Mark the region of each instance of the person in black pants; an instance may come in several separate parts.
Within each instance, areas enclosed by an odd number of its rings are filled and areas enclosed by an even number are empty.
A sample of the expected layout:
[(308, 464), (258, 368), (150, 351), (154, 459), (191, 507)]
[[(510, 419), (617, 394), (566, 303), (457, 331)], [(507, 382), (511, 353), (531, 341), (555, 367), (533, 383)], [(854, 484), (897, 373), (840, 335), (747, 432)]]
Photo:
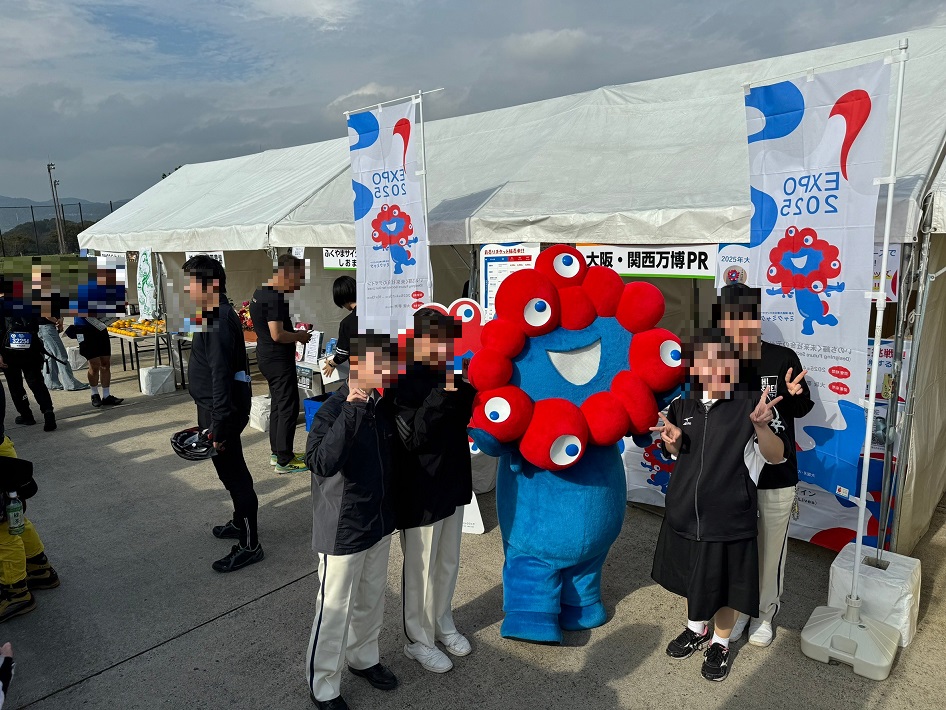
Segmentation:
[(349, 359), (351, 338), (357, 335), (358, 329), (356, 306), (356, 281), (350, 276), (345, 275), (337, 278), (333, 284), (333, 301), (337, 307), (348, 310), (349, 314), (340, 322), (337, 342), (334, 355), (326, 360), (323, 366), (323, 374), (327, 377), (331, 376), (335, 369)]
[(278, 473), (305, 472), (308, 468), (303, 458), (294, 452), (294, 436), (299, 414), (299, 396), (295, 360), (296, 343), (308, 343), (310, 333), (294, 331), (285, 294), (295, 292), (301, 287), (304, 276), (304, 262), (290, 254), (283, 254), (278, 258), (276, 270), (272, 278), (256, 290), (250, 302), (249, 311), (257, 337), (257, 358), (260, 371), (266, 379), (270, 390), (270, 425), (271, 463)]
[(0, 368), (5, 369), (11, 399), (18, 413), (15, 422), (22, 425), (32, 425), (36, 424), (24, 386), (24, 379), (32, 392), (44, 416), (44, 431), (52, 431), (57, 428), (52, 399), (43, 379), (44, 348), (39, 333), (40, 321), (38, 317), (29, 315), (18, 315), (10, 317), (0, 318)]
[(206, 255), (198, 255), (186, 261), (182, 268), (189, 278), (186, 290), (199, 309), (204, 329), (194, 334), (191, 357), (188, 365), (189, 391), (197, 406), (199, 427), (209, 430), (216, 452), (212, 460), (218, 476), (230, 494), (234, 509), (232, 519), (224, 525), (216, 526), (211, 530), (216, 538), (239, 540), (229, 554), (213, 563), (213, 569), (219, 572), (230, 572), (262, 560), (265, 555), (258, 539), (257, 524), (258, 501), (251, 475), (244, 458), (240, 437), (249, 420), (251, 390), (249, 370), (240, 320), (226, 297), (226, 277), (222, 264)]

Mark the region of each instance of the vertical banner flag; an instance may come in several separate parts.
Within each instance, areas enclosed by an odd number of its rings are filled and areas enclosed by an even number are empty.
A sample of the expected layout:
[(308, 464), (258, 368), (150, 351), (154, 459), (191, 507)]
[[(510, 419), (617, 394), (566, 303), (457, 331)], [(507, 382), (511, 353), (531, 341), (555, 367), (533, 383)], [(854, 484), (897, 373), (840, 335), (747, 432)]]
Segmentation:
[(139, 252), (136, 284), (138, 296), (140, 319), (146, 319), (151, 320), (161, 318), (158, 306), (157, 293), (152, 257), (152, 251), (149, 247)]
[(415, 122), (417, 99), (411, 99), (400, 104), (381, 107), (349, 115), (348, 120), (356, 237), (356, 275), (360, 330), (390, 334), (397, 333), (411, 311), (432, 300), (432, 281), (423, 197), (424, 185), (417, 173), (420, 132)]
[(762, 289), (763, 339), (794, 349), (806, 369), (816, 407), (796, 425), (800, 484), (808, 496), (791, 531), (794, 536), (830, 546), (852, 540), (856, 509), (848, 497), (856, 494), (865, 429), (864, 386), (868, 356), (866, 344), (872, 302), (865, 296), (873, 288), (875, 225), (879, 186), (873, 181), (884, 173), (890, 69), (882, 60), (850, 68), (752, 88), (745, 97), (750, 161), (750, 193), (753, 206), (749, 245), (728, 244), (720, 248), (717, 275), (719, 285), (740, 281)]

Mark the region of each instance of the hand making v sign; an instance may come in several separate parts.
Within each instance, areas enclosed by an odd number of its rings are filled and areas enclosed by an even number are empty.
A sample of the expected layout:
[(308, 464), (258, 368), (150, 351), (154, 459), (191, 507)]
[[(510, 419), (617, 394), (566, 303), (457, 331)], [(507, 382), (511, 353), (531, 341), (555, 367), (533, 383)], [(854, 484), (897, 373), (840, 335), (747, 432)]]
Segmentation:
[(773, 420), (774, 416), (772, 411), (776, 404), (782, 401), (783, 397), (779, 396), (768, 402), (766, 400), (768, 395), (771, 391), (771, 387), (764, 388), (760, 399), (755, 408), (750, 414), (750, 419), (755, 427), (765, 426)]
[(792, 379), (793, 368), (789, 367), (785, 376), (785, 383), (789, 395), (796, 396), (802, 394), (804, 390), (802, 383), (809, 370), (803, 370), (796, 378)]

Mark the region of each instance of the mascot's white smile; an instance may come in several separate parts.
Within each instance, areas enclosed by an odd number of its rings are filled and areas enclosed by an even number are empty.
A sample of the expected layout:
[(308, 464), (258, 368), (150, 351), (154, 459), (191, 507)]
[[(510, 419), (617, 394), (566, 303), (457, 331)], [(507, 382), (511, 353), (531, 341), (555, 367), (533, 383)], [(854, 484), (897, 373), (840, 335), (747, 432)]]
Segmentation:
[(560, 376), (573, 385), (580, 386), (587, 384), (597, 375), (599, 369), (601, 356), (601, 340), (599, 339), (592, 344), (568, 351), (546, 351), (553, 366)]

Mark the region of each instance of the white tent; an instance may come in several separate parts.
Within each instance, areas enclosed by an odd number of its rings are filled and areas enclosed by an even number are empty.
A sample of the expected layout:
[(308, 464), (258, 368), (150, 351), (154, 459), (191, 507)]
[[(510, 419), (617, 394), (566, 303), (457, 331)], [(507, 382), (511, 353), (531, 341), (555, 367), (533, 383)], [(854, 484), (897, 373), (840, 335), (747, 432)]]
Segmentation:
[[(430, 237), (434, 250), (436, 298), (447, 302), (455, 296), (469, 266), (464, 255), (449, 245), (520, 241), (618, 244), (748, 242), (750, 211), (744, 98), (746, 87), (892, 56), (901, 36), (890, 36), (738, 65), (621, 86), (430, 123), (426, 125)], [(166, 253), (168, 264), (178, 266), (185, 250), (226, 250), (230, 283), (257, 284), (271, 266), (258, 250), (277, 247), (353, 246), (352, 198), (346, 139), (184, 167), (79, 235), (81, 246), (104, 250), (138, 250), (147, 246)], [(946, 173), (934, 174), (946, 123), (946, 27), (909, 32), (910, 57), (906, 72), (892, 238), (910, 252), (917, 236), (926, 185), (930, 187), (933, 240), (911, 262), (913, 269), (946, 267), (946, 246), (934, 235), (946, 232)], [(919, 304), (934, 313), (914, 348), (917, 436), (910, 438), (909, 467), (898, 491), (897, 549), (909, 552), (928, 526), (932, 511), (946, 487), (946, 460), (933, 446), (946, 429), (943, 384), (946, 379), (946, 326), (941, 324), (946, 286), (933, 285)], [(906, 322), (914, 300), (904, 291), (900, 322)], [(317, 314), (320, 324), (338, 322), (332, 307)], [(324, 304), (330, 279), (318, 282), (316, 303)], [(884, 193), (882, 189), (877, 232), (883, 229)]]

